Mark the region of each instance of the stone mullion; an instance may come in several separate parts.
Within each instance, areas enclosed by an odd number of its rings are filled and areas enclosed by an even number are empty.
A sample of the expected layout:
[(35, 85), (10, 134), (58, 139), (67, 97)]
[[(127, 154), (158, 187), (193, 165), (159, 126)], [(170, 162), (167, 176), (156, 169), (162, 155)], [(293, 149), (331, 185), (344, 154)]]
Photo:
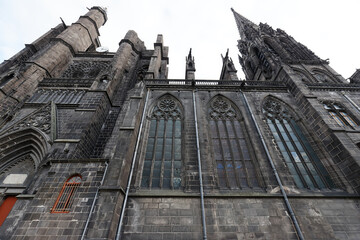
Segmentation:
[(65, 101), (64, 99), (64, 103), (66, 101), (68, 103), (72, 103), (73, 100), (77, 92), (76, 90), (74, 91), (70, 91), (66, 99)]
[(340, 116), (339, 118), (339, 113), (336, 111), (329, 111), (329, 114), (338, 124), (339, 125), (342, 127), (346, 126), (345, 122), (344, 121)]
[(174, 189), (173, 183), (174, 175), (174, 169), (175, 153), (175, 124), (176, 120), (174, 118), (172, 122), (173, 123), (172, 132), (172, 143), (171, 160), (171, 179), (170, 183), (171, 189)]
[[(297, 165), (284, 139), (274, 119), (273, 122), (273, 124), (283, 144), (291, 160), (293, 165), (294, 165), (296, 171), (304, 186), (304, 187), (308, 187), (308, 186), (301, 173), (297, 166)], [(278, 118), (279, 122), (281, 122), (281, 118), (280, 121)], [(290, 173), (291, 175), (291, 172)]]
[(74, 98), (75, 99), (73, 103), (75, 104), (79, 102), (85, 92), (86, 91), (83, 90), (79, 91), (75, 91), (75, 93), (73, 99), (71, 99), (72, 102)]
[[(283, 121), (280, 122), (282, 123), (280, 123), (285, 131), (290, 141), (299, 157), (302, 165), (304, 166), (305, 170), (310, 178), (312, 182), (315, 186), (315, 187), (319, 188), (319, 187), (312, 175), (305, 162), (305, 161), (302, 156), (300, 152), (290, 134)], [(311, 159), (310, 155), (306, 152), (309, 158)], [(306, 151), (303, 145), (302, 145), (304, 150)], [(302, 144), (300, 140), (299, 143)], [(299, 136), (297, 136), (299, 140)], [(287, 121), (286, 118), (285, 121)], [(296, 134), (295, 132), (294, 134)], [(313, 162), (312, 160), (311, 162)]]
[[(223, 120), (224, 127), (226, 132), (227, 140), (229, 147), (232, 160), (233, 165), (233, 169), (235, 177), (237, 184), (237, 185), (240, 189), (242, 188), (241, 185), (241, 180), (239, 178), (238, 174), (236, 174), (235, 161), (234, 157), (233, 150), (230, 139), (229, 134), (229, 130), (228, 132), (227, 126), (226, 124), (227, 120)], [(233, 126), (232, 121), (230, 121), (231, 123), (232, 128)], [(234, 131), (234, 128), (233, 129)]]
[[(61, 103), (64, 98), (65, 98), (67, 94), (67, 90), (63, 91), (61, 91), (60, 96), (57, 101), (59, 102), (57, 103)], [(55, 103), (55, 100), (54, 101)]]
[(63, 103), (71, 103), (69, 100), (72, 92), (74, 92), (72, 90), (68, 91), (70, 90), (66, 90), (64, 99), (62, 99)]
[(346, 121), (344, 122), (348, 124), (345, 125), (352, 126), (350, 127), (355, 128), (357, 125), (357, 123), (352, 119), (350, 114), (349, 114), (344, 110), (339, 110), (339, 113), (340, 117), (344, 119)]
[(227, 173), (226, 166), (224, 158), (224, 151), (222, 145), (220, 133), (218, 125), (218, 120), (215, 121), (215, 122), (217, 134), (219, 141), (219, 145), (221, 150), (222, 160), (224, 168), (224, 171), (226, 178), (225, 177), (227, 187), (229, 188), (230, 187), (229, 178)]
[(154, 167), (155, 161), (156, 152), (157, 140), (158, 131), (159, 119), (156, 119), (156, 126), (154, 139), (153, 154), (152, 159), (151, 168), (149, 176), (149, 188), (153, 187), (152, 186), (152, 179)]
[(38, 98), (36, 102), (38, 103), (42, 103), (45, 99), (46, 98), (48, 97), (49, 93), (49, 91), (42, 90), (41, 93), (40, 97)]
[[(319, 176), (326, 187), (330, 188), (329, 184), (328, 183), (324, 177), (321, 173), (318, 168), (307, 149), (302, 142), (300, 137), (295, 130), (293, 125), (292, 123), (288, 121), (290, 127), (291, 127), (293, 132), (297, 137), (297, 138), (301, 140), (299, 141), (303, 148), (310, 160), (318, 175)], [(318, 188), (320, 188), (317, 183), (307, 166), (306, 167), (306, 168), (309, 174), (313, 180), (313, 181)], [(307, 164), (302, 164), (305, 165)]]
[[(245, 160), (242, 150), (241, 145), (239, 141), (240, 141), (240, 139), (235, 130), (235, 128), (234, 121), (231, 121), (233, 129), (234, 129), (235, 136), (236, 138), (236, 142), (238, 146), (239, 154), (240, 155), (243, 166), (244, 172), (245, 173), (247, 182), (249, 187), (251, 187), (252, 186), (249, 179), (249, 174), (246, 167)], [(239, 124), (240, 126), (240, 123)], [(241, 132), (241, 129), (240, 130)], [(246, 144), (246, 141), (245, 142)]]
[(168, 120), (166, 117), (164, 120), (164, 128), (163, 139), (162, 156), (161, 164), (160, 175), (160, 189), (162, 189), (163, 185), (164, 168), (165, 156), (166, 137), (167, 125)]
[(59, 90), (51, 90), (49, 95), (45, 98), (44, 98), (43, 102), (47, 103), (47, 102), (53, 98), (53, 97), (57, 95), (58, 91)]

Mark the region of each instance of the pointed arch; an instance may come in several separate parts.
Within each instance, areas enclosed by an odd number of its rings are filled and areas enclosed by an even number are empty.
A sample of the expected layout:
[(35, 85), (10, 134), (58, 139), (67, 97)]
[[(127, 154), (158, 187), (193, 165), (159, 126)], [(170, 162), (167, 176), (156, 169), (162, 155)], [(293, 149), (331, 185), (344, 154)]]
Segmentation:
[(252, 62), (248, 60), (246, 60), (245, 65), (245, 70), (247, 74), (249, 80), (253, 80), (255, 76), (255, 66), (253, 66)]
[(243, 189), (256, 188), (260, 187), (260, 175), (257, 170), (255, 162), (255, 156), (247, 134), (243, 118), (240, 111), (235, 104), (225, 97), (221, 95), (217, 95), (209, 101), (208, 106), (207, 114), (209, 125), (215, 164), (218, 177), (218, 186), (222, 189)]
[(259, 68), (262, 70), (263, 76), (267, 79), (271, 79), (273, 74), (272, 67), (267, 58), (264, 54), (257, 46), (254, 45), (250, 47), (250, 58), (253, 63), (255, 67), (255, 69)]
[(262, 111), (265, 117), (267, 123), (278, 147), (294, 180), (295, 184), (300, 188), (320, 189), (327, 188), (333, 188), (334, 186), (330, 176), (313, 149), (298, 122), (298, 118), (292, 108), (278, 99), (272, 96), (269, 96), (264, 99), (262, 106)]
[(180, 102), (172, 94), (164, 94), (155, 101), (150, 108), (148, 116), (149, 125), (149, 129), (141, 182), (141, 187), (144, 188), (177, 189), (181, 189), (182, 156), (182, 147), (183, 143), (182, 139), (183, 119), (183, 108)]
[(312, 68), (311, 71), (314, 77), (315, 78), (319, 81), (317, 82), (326, 83), (339, 83), (340, 81), (330, 74), (322, 69), (316, 68)]
[[(163, 100), (168, 101), (166, 100), (171, 100), (175, 102), (176, 107), (178, 107), (180, 112), (183, 113), (184, 112), (184, 108), (183, 105), (179, 99), (172, 94), (170, 93), (165, 93), (163, 94), (154, 100), (152, 104), (150, 105), (148, 114), (148, 118), (151, 118), (152, 114), (152, 112), (156, 109), (158, 104)], [(181, 116), (179, 117), (183, 118), (184, 115), (182, 113)]]
[(79, 174), (74, 174), (67, 179), (62, 188), (51, 210), (51, 213), (69, 213), (72, 205), (74, 201), (77, 190), (81, 184), (82, 180), (82, 176)]
[(360, 124), (359, 120), (345, 107), (341, 103), (333, 101), (327, 100), (326, 100), (321, 101), (321, 102), (331, 118), (340, 126), (342, 127), (349, 126), (353, 128), (357, 128)]
[(265, 36), (263, 39), (265, 44), (270, 50), (272, 52), (276, 54), (281, 58), (285, 60), (289, 59), (290, 57), (286, 50), (283, 48), (281, 46), (275, 39), (271, 37)]
[(298, 74), (301, 79), (305, 82), (310, 83), (314, 83), (318, 82), (318, 79), (314, 78), (314, 77), (309, 75), (306, 71), (303, 70), (298, 68), (292, 67), (292, 69), (294, 72), (294, 73)]
[[(49, 147), (47, 136), (38, 130), (34, 128), (27, 128), (21, 130), (15, 131), (0, 137), (0, 180), (4, 180), (5, 177), (15, 171), (22, 171), (27, 177), (35, 173), (48, 151)], [(19, 165), (27, 164), (30, 168), (24, 168)]]

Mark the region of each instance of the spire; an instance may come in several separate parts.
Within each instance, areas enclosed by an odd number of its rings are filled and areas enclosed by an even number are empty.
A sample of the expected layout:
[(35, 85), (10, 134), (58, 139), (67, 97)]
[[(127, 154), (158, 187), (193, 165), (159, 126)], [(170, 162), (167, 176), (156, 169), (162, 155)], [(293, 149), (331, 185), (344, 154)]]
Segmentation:
[(255, 24), (243, 16), (238, 13), (232, 8), (231, 9), (233, 13), (238, 29), (240, 36), (242, 40), (249, 39), (250, 41), (253, 37), (253, 34), (256, 33), (259, 28), (259, 26)]
[(194, 80), (195, 78), (195, 73), (196, 69), (195, 68), (195, 64), (194, 57), (192, 55), (192, 50), (191, 47), (188, 56), (186, 58), (186, 68), (185, 79), (190, 80)]

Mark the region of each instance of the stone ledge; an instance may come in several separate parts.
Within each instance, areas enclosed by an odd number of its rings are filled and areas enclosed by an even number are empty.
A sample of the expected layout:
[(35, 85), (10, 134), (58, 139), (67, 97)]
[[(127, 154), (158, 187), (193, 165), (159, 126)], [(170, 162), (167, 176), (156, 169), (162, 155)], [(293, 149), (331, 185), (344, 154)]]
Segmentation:
[(120, 127), (119, 130), (128, 130), (132, 131), (135, 130), (135, 127)]
[(34, 198), (35, 196), (35, 194), (20, 194), (15, 197), (19, 199), (23, 199)]
[(58, 139), (54, 140), (54, 143), (78, 143), (82, 140), (78, 139)]
[(50, 162), (53, 163), (102, 163), (107, 162), (110, 160), (108, 159), (95, 158), (91, 159), (50, 159)]
[(78, 109), (75, 109), (75, 111), (83, 111), (90, 112), (94, 112), (97, 110), (95, 109), (89, 109), (83, 108), (85, 109), (80, 108), (76, 108)]
[(109, 191), (109, 192), (111, 191), (120, 192), (125, 195), (125, 191), (122, 187), (118, 186), (101, 186), (100, 185), (99, 190), (104, 191)]
[[(191, 198), (192, 197), (200, 197), (200, 193), (187, 193), (180, 191), (174, 190), (176, 191), (170, 190), (156, 190), (154, 191), (142, 191), (134, 192), (129, 194), (130, 197), (187, 197)], [(254, 192), (253, 193), (249, 192), (234, 192), (232, 193), (205, 193), (204, 198), (283, 198), (282, 194), (274, 194)], [(324, 193), (311, 193), (289, 194), (286, 196), (289, 198), (340, 198), (342, 199), (347, 198), (356, 199), (360, 199), (360, 195), (350, 194), (342, 192), (326, 192)]]

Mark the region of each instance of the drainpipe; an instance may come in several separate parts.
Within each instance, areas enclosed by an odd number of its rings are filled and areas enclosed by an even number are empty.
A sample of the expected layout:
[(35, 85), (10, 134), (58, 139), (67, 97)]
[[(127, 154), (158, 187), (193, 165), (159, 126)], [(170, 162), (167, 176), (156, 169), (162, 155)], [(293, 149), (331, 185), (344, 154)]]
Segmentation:
[(341, 91), (341, 93), (348, 101), (348, 102), (356, 108), (359, 113), (360, 111), (360, 109), (358, 105), (351, 99), (346, 95), (345, 96), (345, 92), (343, 91)]
[(141, 136), (141, 132), (146, 113), (147, 104), (149, 96), (149, 92), (150, 90), (149, 88), (146, 94), (146, 98), (143, 110), (143, 112), (138, 132), (136, 144), (133, 157), (132, 159), (132, 163), (127, 185), (126, 190), (125, 197), (123, 203), (119, 221), (117, 229), (116, 238), (116, 240), (120, 240), (121, 238), (121, 234), (122, 224), (125, 213), (125, 211), (127, 203), (129, 191), (130, 189), (131, 181), (135, 165), (135, 161), (137, 156), (138, 149)]
[(92, 205), (86, 222), (81, 238), (81, 240), (84, 240), (87, 230), (89, 222), (90, 222), (91, 216), (94, 210), (95, 205), (97, 200), (100, 187), (102, 186), (107, 173), (108, 165), (108, 164), (106, 161), (105, 164), (106, 165), (104, 173), (102, 179), (100, 183), (100, 185), (97, 189)]
[(270, 154), (264, 139), (261, 133), (258, 125), (256, 121), (254, 116), (247, 99), (241, 89), (239, 91), (243, 98), (245, 103), (246, 107), (250, 113), (251, 118), (253, 122), (254, 123), (258, 134), (259, 134), (261, 141), (266, 153), (268, 159), (275, 176), (280, 189), (285, 202), (287, 208), (290, 214), (291, 219), (295, 227), (297, 233), (300, 240), (304, 240), (304, 237), (301, 230), (291, 206), (286, 193), (283, 187), (282, 183)]
[(201, 159), (199, 141), (198, 127), (197, 118), (196, 101), (195, 94), (195, 90), (193, 90), (193, 104), (195, 121), (196, 139), (197, 152), (199, 175), (200, 186), (201, 204), (202, 219), (203, 231), (203, 239), (205, 240), (207, 239), (206, 228), (205, 212), (204, 203), (204, 198), (203, 183), (202, 178)]

